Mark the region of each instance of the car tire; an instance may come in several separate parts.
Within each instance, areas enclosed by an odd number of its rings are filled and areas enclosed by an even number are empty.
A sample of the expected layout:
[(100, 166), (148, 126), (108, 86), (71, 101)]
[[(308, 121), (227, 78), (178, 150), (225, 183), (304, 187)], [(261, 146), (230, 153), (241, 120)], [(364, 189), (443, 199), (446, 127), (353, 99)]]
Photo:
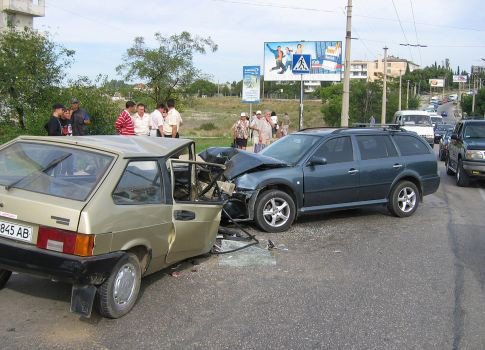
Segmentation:
[(452, 170), (449, 165), (450, 159), (449, 161), (449, 156), (447, 156), (445, 162), (446, 170), (446, 174), (450, 176), (453, 176), (455, 174), (453, 170)]
[(296, 214), (296, 207), (293, 198), (286, 192), (279, 190), (270, 190), (262, 193), (258, 198), (255, 205), (255, 211), (254, 218), (259, 227), (264, 231), (273, 233), (276, 232), (284, 232), (291, 226)]
[(445, 161), (446, 159), (445, 155), (444, 150), (440, 149), (439, 152), (439, 160), (441, 161)]
[(464, 187), (465, 187), (469, 186), (470, 182), (468, 174), (467, 174), (463, 168), (462, 160), (460, 158), (458, 161), (456, 177), (456, 182), (457, 186)]
[(98, 289), (98, 305), (100, 314), (105, 317), (112, 318), (118, 318), (127, 314), (133, 307), (136, 303), (140, 288), (141, 282), (141, 268), (138, 258), (133, 253), (126, 253), (118, 262), (114, 268), (110, 276)]
[(3, 289), (5, 285), (8, 281), (11, 276), (12, 272), (8, 270), (6, 270), (0, 269), (0, 289)]
[(388, 208), (390, 212), (396, 216), (401, 217), (408, 217), (412, 215), (417, 210), (419, 203), (419, 192), (417, 186), (413, 183), (409, 181), (401, 181), (393, 187), (390, 195)]

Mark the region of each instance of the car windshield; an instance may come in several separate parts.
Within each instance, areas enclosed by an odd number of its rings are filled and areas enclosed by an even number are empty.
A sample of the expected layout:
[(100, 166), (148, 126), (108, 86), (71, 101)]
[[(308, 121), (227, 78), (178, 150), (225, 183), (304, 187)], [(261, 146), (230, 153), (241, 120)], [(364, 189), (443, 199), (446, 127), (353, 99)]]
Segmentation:
[(105, 173), (113, 158), (112, 156), (57, 145), (55, 146), (36, 143), (18, 142), (0, 150), (0, 183), (7, 190), (14, 188), (60, 197), (82, 201), (85, 200)]
[(438, 132), (438, 130), (441, 131), (446, 131), (454, 128), (453, 127), (452, 125), (448, 125), (444, 124), (445, 125), (438, 125), (436, 129)]
[(466, 128), (464, 132), (464, 137), (467, 138), (485, 138), (485, 124), (471, 124), (466, 127)]
[(431, 121), (431, 117), (426, 115), (406, 115), (402, 117), (405, 124), (406, 125), (413, 125), (426, 126), (430, 126), (432, 125)]
[(317, 136), (301, 134), (291, 134), (280, 139), (264, 149), (260, 154), (280, 160), (289, 164), (296, 164), (321, 138)]

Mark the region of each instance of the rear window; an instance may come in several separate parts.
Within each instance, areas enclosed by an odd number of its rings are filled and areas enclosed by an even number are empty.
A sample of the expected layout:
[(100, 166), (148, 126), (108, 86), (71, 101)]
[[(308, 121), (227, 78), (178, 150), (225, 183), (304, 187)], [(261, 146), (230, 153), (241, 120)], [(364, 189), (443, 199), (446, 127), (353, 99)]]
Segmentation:
[(420, 137), (416, 137), (409, 135), (394, 135), (393, 137), (399, 149), (402, 156), (409, 156), (414, 155), (429, 154), (430, 151), (427, 145)]
[(113, 156), (56, 145), (49, 145), (36, 143), (18, 142), (0, 150), (0, 182), (6, 189), (17, 188), (30, 191), (65, 198), (82, 201), (86, 199), (102, 177), (113, 160)]
[(406, 125), (431, 126), (432, 125), (431, 118), (429, 115), (403, 115), (402, 118), (402, 122)]
[(392, 142), (388, 136), (384, 135), (370, 135), (368, 136), (357, 136), (357, 141), (360, 151), (362, 160), (377, 159), (397, 156), (397, 152)]

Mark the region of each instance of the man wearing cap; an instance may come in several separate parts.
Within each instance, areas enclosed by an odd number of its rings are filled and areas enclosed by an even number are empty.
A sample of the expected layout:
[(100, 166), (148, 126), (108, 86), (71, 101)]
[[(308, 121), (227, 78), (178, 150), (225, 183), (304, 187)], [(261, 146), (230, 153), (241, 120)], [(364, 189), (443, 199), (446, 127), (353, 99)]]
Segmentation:
[(88, 114), (84, 109), (80, 108), (80, 101), (75, 97), (71, 99), (71, 108), (72, 112), (71, 116), (72, 126), (72, 132), (73, 136), (82, 136), (86, 135), (85, 129), (85, 125), (91, 124), (90, 119)]
[(52, 113), (51, 117), (47, 123), (45, 124), (45, 128), (48, 134), (48, 136), (62, 136), (62, 127), (60, 119), (62, 116), (64, 112), (65, 107), (61, 104), (57, 103), (53, 105), (52, 109)]
[(235, 140), (235, 144), (238, 149), (241, 149), (246, 150), (247, 144), (247, 140), (249, 136), (249, 122), (247, 118), (247, 114), (245, 112), (241, 112), (243, 113), (240, 113), (240, 118), (233, 126), (233, 136)]
[(262, 135), (261, 131), (264, 127), (264, 120), (262, 116), (262, 112), (258, 109), (256, 112), (256, 118), (251, 122), (250, 127), (253, 131), (252, 141), (253, 141), (254, 148), (254, 152), (257, 153), (261, 151), (263, 147), (262, 139)]

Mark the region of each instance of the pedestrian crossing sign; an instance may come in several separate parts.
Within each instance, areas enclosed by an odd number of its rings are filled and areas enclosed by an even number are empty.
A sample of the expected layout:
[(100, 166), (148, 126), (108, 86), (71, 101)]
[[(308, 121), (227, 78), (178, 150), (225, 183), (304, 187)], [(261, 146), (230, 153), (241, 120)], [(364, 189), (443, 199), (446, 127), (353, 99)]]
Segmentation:
[(303, 74), (310, 73), (311, 63), (311, 55), (309, 54), (293, 54), (293, 61), (292, 72), (295, 74)]

